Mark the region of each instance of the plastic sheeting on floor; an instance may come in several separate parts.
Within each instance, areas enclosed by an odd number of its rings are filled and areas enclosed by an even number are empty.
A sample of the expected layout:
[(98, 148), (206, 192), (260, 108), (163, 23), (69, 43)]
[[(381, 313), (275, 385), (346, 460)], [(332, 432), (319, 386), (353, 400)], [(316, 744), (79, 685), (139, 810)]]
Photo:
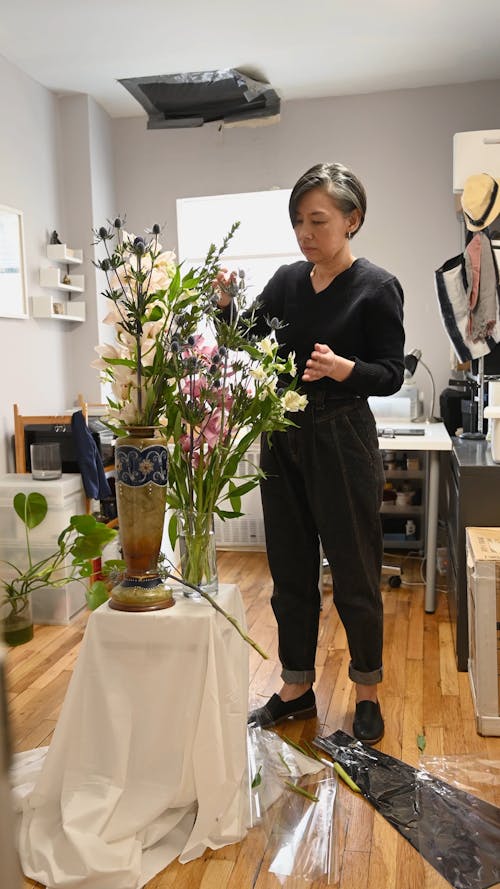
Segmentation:
[(363, 745), (342, 731), (337, 731), (326, 738), (316, 737), (313, 742), (340, 764), (379, 813), (456, 889), (487, 889), (500, 881), (500, 808), (482, 800), (435, 777), (425, 770), (412, 767), (393, 757)]

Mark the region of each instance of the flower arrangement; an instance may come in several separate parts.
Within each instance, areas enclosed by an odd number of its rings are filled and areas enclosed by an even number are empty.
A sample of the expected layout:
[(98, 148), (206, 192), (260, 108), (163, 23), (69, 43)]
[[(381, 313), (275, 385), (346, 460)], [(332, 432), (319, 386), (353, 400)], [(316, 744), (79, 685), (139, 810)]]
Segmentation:
[[(240, 271), (237, 284), (235, 273), (227, 279), (219, 273), (217, 286), (233, 288), (233, 312), (230, 321), (222, 321), (218, 312), (211, 316), (213, 341), (203, 335), (191, 335), (185, 343), (173, 342), (176, 388), (168, 393), (167, 404), (168, 432), (174, 443), (169, 473), (168, 503), (174, 511), (169, 524), (170, 539), (173, 545), (179, 534), (179, 521), (184, 511), (191, 517), (183, 523), (191, 526), (191, 553), (187, 554), (184, 570), (191, 582), (202, 574), (195, 555), (196, 540), (203, 550), (203, 537), (211, 532), (204, 519), (215, 514), (224, 520), (241, 516), (241, 498), (259, 483), (263, 473), (245, 457), (250, 446), (262, 433), (285, 429), (292, 421), (288, 414), (305, 407), (306, 399), (293, 390), (295, 366), (293, 355), (283, 359), (278, 354), (278, 343), (270, 337), (255, 342), (251, 337), (252, 319), (247, 322), (248, 329), (239, 329), (237, 318), (244, 305), (244, 275)], [(285, 377), (290, 381), (287, 386), (281, 382)]]
[(159, 241), (160, 227), (155, 224), (145, 237), (132, 235), (124, 231), (122, 219), (116, 218), (113, 224), (94, 231), (95, 243), (104, 245), (107, 255), (94, 264), (106, 274), (107, 288), (104, 293), (113, 306), (103, 322), (114, 327), (114, 342), (96, 346), (99, 357), (91, 365), (101, 371), (102, 381), (111, 384), (112, 397), (108, 397), (107, 424), (117, 432), (132, 426), (150, 426), (167, 425), (166, 411), (167, 395), (175, 385), (172, 340), (185, 341), (197, 328), (204, 315), (212, 309), (213, 293), (211, 282), (218, 272), (220, 255), (237, 227), (232, 229), (219, 251), (212, 247), (201, 270), (183, 275), (173, 252), (163, 250)]
[[(234, 223), (219, 250), (212, 244), (202, 266), (185, 272), (172, 252), (164, 252), (159, 240), (160, 226), (154, 225), (145, 237), (128, 234), (119, 218), (114, 223), (95, 231), (96, 243), (104, 245), (106, 256), (95, 263), (105, 274), (108, 286), (104, 293), (113, 306), (105, 321), (114, 326), (114, 342), (96, 347), (99, 357), (93, 364), (101, 373), (101, 379), (111, 385), (106, 422), (117, 432), (132, 426), (162, 427), (169, 444), (167, 502), (173, 512), (168, 528), (172, 547), (180, 535), (182, 514), (190, 513), (195, 523), (182, 533), (188, 556), (182, 567), (183, 581), (198, 587), (206, 573), (207, 543), (211, 529), (205, 518), (217, 515), (223, 520), (241, 516), (241, 497), (257, 485), (262, 475), (260, 468), (250, 464), (242, 479), (237, 470), (251, 444), (263, 433), (285, 429), (293, 422), (290, 413), (304, 409), (308, 399), (295, 391), (295, 356), (281, 357), (272, 331), (280, 325), (276, 319), (269, 319), (269, 335), (259, 341), (252, 335), (253, 317), (239, 320), (246, 303), (245, 272), (228, 274), (220, 268), (221, 257), (240, 223)], [(232, 299), (229, 317), (218, 308), (222, 291), (228, 292)]]
[[(168, 503), (174, 510), (189, 509), (201, 513), (216, 513), (223, 519), (240, 516), (241, 497), (259, 483), (260, 469), (249, 466), (249, 475), (241, 484), (234, 481), (238, 466), (250, 446), (262, 433), (285, 429), (293, 422), (289, 414), (304, 409), (308, 399), (295, 391), (296, 371), (293, 355), (281, 358), (271, 332), (278, 327), (277, 319), (269, 319), (269, 336), (257, 342), (252, 336), (252, 316), (242, 326), (237, 319), (246, 304), (244, 272), (225, 274), (220, 268), (221, 257), (239, 224), (235, 222), (219, 250), (211, 245), (202, 268), (190, 269), (184, 277), (173, 252), (164, 252), (159, 241), (160, 227), (155, 224), (145, 238), (125, 233), (121, 219), (116, 219), (113, 225), (96, 231), (96, 241), (106, 247), (106, 257), (95, 264), (106, 274), (108, 287), (105, 293), (113, 308), (104, 321), (115, 326), (115, 343), (95, 347), (100, 357), (92, 365), (101, 371), (103, 381), (111, 383), (113, 395), (108, 401), (107, 421), (116, 431), (131, 426), (161, 426), (173, 446), (169, 467)], [(220, 290), (229, 290), (233, 300), (230, 320), (224, 320), (218, 307)]]

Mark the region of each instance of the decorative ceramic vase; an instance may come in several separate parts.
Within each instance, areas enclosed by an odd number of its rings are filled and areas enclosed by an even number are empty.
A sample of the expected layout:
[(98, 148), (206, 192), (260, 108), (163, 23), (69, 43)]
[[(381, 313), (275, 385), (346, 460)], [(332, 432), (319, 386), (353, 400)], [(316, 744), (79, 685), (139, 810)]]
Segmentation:
[[(179, 544), (180, 566), (182, 580), (199, 587), (205, 592), (211, 595), (216, 594), (218, 589), (217, 560), (213, 517), (212, 513), (200, 513), (196, 511), (186, 509), (177, 511), (177, 528)], [(183, 588), (184, 595), (190, 597), (199, 595), (186, 584)]]
[(112, 608), (124, 611), (144, 611), (164, 609), (175, 604), (170, 587), (163, 582), (158, 570), (158, 558), (161, 547), (165, 517), (168, 455), (167, 443), (154, 427), (129, 427), (127, 435), (117, 438), (115, 446), (116, 489), (119, 535), (126, 567), (125, 576), (120, 583), (112, 589), (109, 603)]
[[(3, 637), (6, 644), (10, 646), (14, 646), (22, 644), (31, 640), (33, 635), (32, 599), (30, 593), (23, 595), (11, 596), (3, 602), (0, 610), (3, 626)], [(0, 599), (2, 595), (0, 592)]]

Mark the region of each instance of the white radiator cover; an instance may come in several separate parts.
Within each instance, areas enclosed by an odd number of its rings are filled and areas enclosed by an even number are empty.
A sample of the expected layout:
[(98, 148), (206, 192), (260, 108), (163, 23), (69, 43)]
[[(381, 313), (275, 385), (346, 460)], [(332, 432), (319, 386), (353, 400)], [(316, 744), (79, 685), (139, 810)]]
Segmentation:
[[(242, 497), (241, 511), (245, 514), (239, 518), (223, 521), (217, 516), (215, 516), (214, 524), (217, 548), (223, 550), (247, 550), (265, 551), (265, 543), (264, 526), (259, 486)], [(236, 478), (242, 478), (251, 471), (251, 466), (259, 466), (260, 446), (257, 441), (250, 448), (238, 467)]]

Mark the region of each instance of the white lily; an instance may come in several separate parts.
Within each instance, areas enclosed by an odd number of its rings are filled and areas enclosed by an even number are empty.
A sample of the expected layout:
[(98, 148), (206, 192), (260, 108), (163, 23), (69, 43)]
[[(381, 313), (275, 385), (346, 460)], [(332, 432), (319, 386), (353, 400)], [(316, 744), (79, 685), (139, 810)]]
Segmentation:
[(302, 395), (293, 390), (291, 390), (286, 392), (282, 399), (285, 410), (291, 412), (304, 411), (308, 402), (306, 395)]

